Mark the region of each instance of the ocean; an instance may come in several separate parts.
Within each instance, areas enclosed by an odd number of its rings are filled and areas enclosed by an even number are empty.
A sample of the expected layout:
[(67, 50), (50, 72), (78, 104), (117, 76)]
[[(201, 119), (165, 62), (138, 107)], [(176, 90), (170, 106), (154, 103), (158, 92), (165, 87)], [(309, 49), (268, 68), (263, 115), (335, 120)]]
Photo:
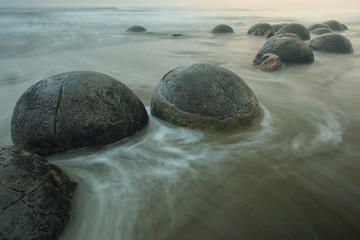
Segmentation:
[[(229, 131), (213, 131), (189, 129), (172, 125), (152, 116), (146, 129), (128, 139), (98, 149), (84, 149), (50, 156), (49, 160), (61, 167), (78, 182), (72, 217), (60, 240), (97, 240), (101, 239), (146, 240), (240, 239), (244, 240), (263, 239), (307, 239), (360, 239), (360, 25), (360, 10), (311, 11), (235, 10), (195, 10), (173, 9), (117, 8), (1, 8), (0, 15), (0, 145), (12, 145), (10, 127), (13, 108), (23, 92), (38, 81), (61, 72), (85, 70), (97, 71), (112, 76), (125, 84), (139, 96), (150, 114), (150, 100), (157, 84), (167, 72), (177, 67), (198, 63), (209, 63), (229, 69), (240, 76), (254, 92), (261, 104), (261, 116), (254, 124), (244, 129)], [(342, 33), (353, 43), (354, 54), (338, 54), (314, 52), (315, 60), (314, 64), (296, 65), (287, 64), (281, 71), (270, 73), (261, 71), (252, 65), (253, 58), (266, 41), (264, 37), (246, 35), (247, 30), (256, 23), (300, 23), (307, 26), (335, 19), (347, 25), (349, 30)], [(209, 33), (217, 24), (229, 24), (234, 30), (234, 34), (216, 35)], [(141, 25), (148, 29), (148, 33), (126, 33), (126, 29), (133, 25)]]

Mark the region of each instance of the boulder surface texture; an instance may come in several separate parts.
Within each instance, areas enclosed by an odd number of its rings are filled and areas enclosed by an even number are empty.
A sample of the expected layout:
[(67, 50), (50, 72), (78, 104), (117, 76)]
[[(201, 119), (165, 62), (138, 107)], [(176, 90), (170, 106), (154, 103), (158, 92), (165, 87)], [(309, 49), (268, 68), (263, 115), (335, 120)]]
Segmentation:
[(254, 64), (259, 64), (261, 63), (260, 59), (266, 54), (273, 54), (279, 56), (281, 60), (281, 62), (286, 63), (310, 63), (314, 62), (314, 56), (312, 51), (308, 45), (303, 41), (296, 38), (290, 38), (286, 37), (282, 38), (279, 38), (275, 36), (267, 41), (264, 45), (259, 51), (255, 57), (253, 61)]
[(33, 155), (19, 150), (13, 147), (0, 147), (0, 239), (13, 240), (54, 240), (58, 238), (69, 220), (72, 206), (72, 201), (76, 187), (76, 183), (60, 169), (43, 158), (37, 155)]
[(290, 23), (292, 24), (288, 24), (279, 29), (276, 34), (289, 33), (293, 33), (298, 34), (301, 38), (303, 40), (309, 40), (310, 38), (310, 34), (308, 30), (304, 25), (296, 23)]
[(344, 30), (342, 24), (336, 20), (330, 20), (323, 23), (324, 24), (325, 24), (329, 26), (332, 31), (336, 31), (343, 32)]
[(42, 155), (47, 155), (84, 147), (102, 146), (128, 137), (135, 133), (147, 125), (148, 121), (148, 116), (144, 106), (138, 97), (126, 86), (112, 77), (96, 72), (69, 72), (53, 76), (43, 80), (30, 87), (19, 99), (14, 109), (11, 125), (11, 132), (13, 143), (20, 148)]
[(312, 40), (309, 45), (313, 50), (328, 52), (341, 53), (353, 53), (354, 51), (351, 41), (343, 35), (334, 33), (327, 33), (329, 34), (324, 34), (317, 38)]
[(254, 93), (240, 77), (234, 73), (224, 68), (207, 64), (195, 64), (190, 66), (180, 67), (175, 69), (166, 74), (159, 83), (154, 93), (151, 103), (151, 113), (155, 116), (167, 121), (178, 125), (192, 128), (221, 129), (232, 129), (242, 127), (248, 124), (259, 115), (259, 104)]

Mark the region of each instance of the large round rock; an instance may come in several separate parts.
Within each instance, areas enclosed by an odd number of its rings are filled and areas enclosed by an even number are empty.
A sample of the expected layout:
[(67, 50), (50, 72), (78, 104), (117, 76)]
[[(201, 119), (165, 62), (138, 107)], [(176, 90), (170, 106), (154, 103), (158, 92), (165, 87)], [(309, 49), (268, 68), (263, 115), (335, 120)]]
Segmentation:
[(317, 38), (312, 40), (309, 45), (314, 50), (327, 52), (342, 53), (352, 53), (354, 52), (353, 47), (349, 39), (342, 35), (340, 34), (331, 33), (327, 34), (324, 34)]
[(213, 28), (211, 32), (214, 33), (232, 33), (234, 32), (233, 28), (232, 28), (229, 26), (225, 24), (220, 24)]
[(143, 104), (135, 94), (126, 86), (112, 77), (96, 72), (69, 72), (50, 77), (37, 83), (28, 89), (19, 99), (14, 109), (11, 127), (12, 139), (15, 145), (29, 151), (44, 155), (85, 147), (105, 145), (130, 136), (146, 126), (148, 122), (148, 116)]
[(72, 201), (76, 187), (76, 183), (60, 169), (49, 162), (44, 158), (24, 152), (12, 147), (0, 147), (0, 239), (26, 239), (55, 240), (59, 237), (69, 220), (72, 206)]
[(330, 20), (322, 23), (325, 24), (329, 26), (332, 31), (336, 31), (343, 32), (344, 30), (342, 24), (336, 20)]
[(284, 63), (312, 63), (314, 60), (314, 56), (312, 51), (308, 45), (300, 39), (287, 37), (283, 37), (279, 38), (275, 36), (267, 41), (264, 45), (258, 52), (253, 61), (253, 63), (257, 65), (261, 63), (260, 59), (266, 54), (274, 54), (280, 57), (281, 61)]
[(253, 92), (241, 78), (234, 73), (224, 68), (207, 64), (195, 64), (190, 66), (176, 68), (165, 75), (158, 85), (154, 93), (151, 103), (151, 113), (155, 116), (167, 121), (175, 124), (192, 128), (223, 129), (232, 129), (241, 127), (248, 124), (259, 115), (259, 104)]
[(141, 26), (137, 25), (133, 26), (132, 26), (127, 29), (126, 32), (136, 32), (134, 33), (139, 32), (147, 32), (147, 29)]
[(293, 24), (288, 24), (279, 29), (276, 34), (289, 33), (293, 33), (298, 34), (301, 38), (303, 40), (309, 40), (310, 38), (310, 34), (306, 27), (304, 25), (296, 23), (291, 23)]
[(248, 35), (253, 34), (251, 35), (262, 36), (266, 36), (270, 37), (274, 35), (274, 31), (272, 26), (270, 24), (266, 23), (258, 23), (249, 28), (247, 32)]

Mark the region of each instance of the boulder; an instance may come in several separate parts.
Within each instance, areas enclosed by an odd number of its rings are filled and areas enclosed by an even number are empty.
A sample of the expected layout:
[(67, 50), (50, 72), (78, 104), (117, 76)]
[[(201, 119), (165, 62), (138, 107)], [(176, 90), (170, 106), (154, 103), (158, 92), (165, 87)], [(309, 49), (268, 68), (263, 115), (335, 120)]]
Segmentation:
[(282, 37), (284, 38), (277, 38), (276, 35), (265, 43), (263, 47), (259, 50), (253, 61), (254, 65), (258, 65), (261, 63), (260, 60), (265, 54), (273, 54), (279, 56), (283, 63), (312, 63), (314, 60), (314, 56), (312, 51), (308, 45), (303, 41), (296, 38)]
[(0, 147), (0, 239), (28, 239), (51, 240), (58, 239), (69, 220), (71, 214), (72, 202), (76, 188), (76, 183), (64, 172), (59, 168), (38, 155), (33, 155), (19, 150), (13, 147)]
[(217, 129), (233, 129), (242, 127), (248, 124), (258, 116), (260, 111), (259, 104), (254, 93), (240, 77), (234, 73), (224, 68), (207, 64), (194, 64), (189, 66), (179, 67), (171, 71), (164, 76), (157, 86), (151, 101), (151, 114), (171, 123), (192, 128)]
[(344, 30), (341, 24), (341, 23), (336, 20), (330, 20), (322, 23), (325, 24), (329, 26), (332, 31), (336, 31), (343, 32)]
[(127, 32), (147, 32), (147, 29), (141, 26), (137, 25), (133, 26), (132, 26), (125, 31)]
[(292, 33), (284, 33), (280, 34), (277, 34), (275, 35), (270, 39), (268, 41), (275, 39), (282, 38), (292, 38), (302, 40), (300, 36), (298, 34)]
[(233, 29), (229, 26), (225, 24), (220, 24), (222, 25), (218, 25), (214, 28), (213, 28), (211, 32), (214, 33), (232, 33), (234, 32)]
[(341, 24), (341, 25), (343, 29), (344, 30), (348, 30), (348, 29), (347, 25), (346, 25), (342, 23)]
[(311, 32), (316, 29), (321, 28), (327, 28), (331, 29), (330, 28), (328, 25), (324, 24), (314, 24), (312, 25), (307, 28), (309, 32)]
[(263, 71), (272, 72), (279, 70), (282, 68), (282, 65), (280, 57), (276, 55), (272, 54), (266, 54), (262, 56), (259, 62), (260, 63), (259, 68), (263, 70)]
[(311, 34), (320, 35), (328, 33), (332, 33), (332, 32), (330, 28), (318, 28), (314, 30), (311, 32)]
[(20, 148), (42, 155), (47, 155), (84, 147), (102, 146), (128, 137), (145, 127), (148, 122), (148, 116), (144, 106), (138, 97), (127, 87), (122, 83), (111, 77), (101, 73), (84, 71), (69, 72), (56, 75), (43, 80), (30, 87), (19, 99), (14, 109), (11, 125), (11, 132), (13, 143)]
[(247, 33), (249, 35), (264, 36), (271, 37), (275, 34), (274, 33), (273, 29), (271, 25), (267, 23), (259, 23), (257, 24), (256, 24), (251, 27), (250, 28)]
[(350, 40), (344, 36), (340, 34), (333, 33), (329, 33), (319, 36), (319, 37), (312, 40), (309, 45), (311, 49), (319, 51), (329, 52), (340, 53), (352, 53), (354, 52), (353, 47)]
[(275, 33), (281, 28), (286, 25), (288, 24), (284, 23), (282, 24), (273, 24), (272, 26), (273, 30)]
[(310, 34), (306, 27), (304, 25), (296, 23), (291, 23), (293, 24), (288, 24), (279, 29), (276, 34), (289, 33), (293, 33), (298, 34), (301, 38), (303, 40), (309, 40), (310, 38)]

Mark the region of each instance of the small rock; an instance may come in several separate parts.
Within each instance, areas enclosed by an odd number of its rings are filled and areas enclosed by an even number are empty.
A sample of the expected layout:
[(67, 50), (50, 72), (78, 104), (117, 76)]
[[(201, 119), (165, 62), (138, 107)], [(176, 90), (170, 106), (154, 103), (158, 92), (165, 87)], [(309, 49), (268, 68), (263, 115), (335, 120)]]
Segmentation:
[(137, 25), (133, 26), (132, 26), (125, 31), (127, 32), (147, 32), (147, 29), (141, 26)]
[(234, 32), (233, 29), (229, 26), (225, 24), (220, 24), (222, 25), (218, 25), (214, 28), (213, 28), (211, 32), (214, 33), (232, 33)]

